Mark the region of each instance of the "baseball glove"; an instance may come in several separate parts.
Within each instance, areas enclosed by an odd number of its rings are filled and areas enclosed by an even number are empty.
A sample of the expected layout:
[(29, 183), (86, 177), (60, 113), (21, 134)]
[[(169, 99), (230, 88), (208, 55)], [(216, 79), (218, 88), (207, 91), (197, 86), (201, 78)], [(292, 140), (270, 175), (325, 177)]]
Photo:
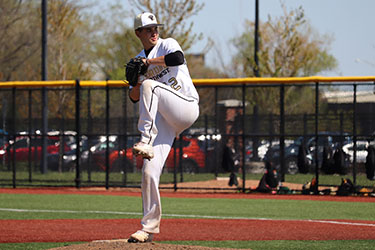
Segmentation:
[(137, 58), (133, 58), (124, 66), (126, 67), (125, 71), (125, 75), (127, 80), (131, 86), (136, 86), (138, 82), (138, 79), (140, 75), (145, 75), (147, 71), (148, 66), (144, 63), (142, 59), (145, 59), (142, 57), (135, 57)]

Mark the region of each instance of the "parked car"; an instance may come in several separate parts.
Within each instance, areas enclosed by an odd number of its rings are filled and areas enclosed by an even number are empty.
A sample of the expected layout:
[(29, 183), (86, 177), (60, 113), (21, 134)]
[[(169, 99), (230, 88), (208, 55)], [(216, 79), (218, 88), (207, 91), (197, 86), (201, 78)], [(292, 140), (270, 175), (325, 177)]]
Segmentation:
[[(192, 173), (197, 173), (203, 171), (206, 162), (205, 147), (204, 141), (200, 141), (195, 138), (185, 137), (185, 135), (182, 139), (182, 164), (183, 172)], [(173, 144), (171, 151), (170, 151), (165, 165), (168, 171), (173, 170), (175, 165), (174, 162), (174, 156), (176, 155), (176, 165), (179, 166), (179, 160), (180, 148), (178, 144), (179, 140), (176, 140), (177, 144), (175, 148)], [(209, 144), (207, 148), (209, 154), (213, 151), (213, 147)], [(176, 150), (176, 154), (175, 153)]]
[[(0, 147), (0, 160), (7, 162), (11, 159), (13, 162), (13, 152), (15, 152), (15, 161), (29, 161), (29, 152), (31, 153), (30, 156), (32, 161), (40, 161), (42, 153), (42, 137), (38, 135), (39, 136), (20, 136), (16, 137), (15, 142), (11, 141)], [(53, 136), (47, 136), (47, 154), (53, 154), (59, 152), (60, 144), (59, 137)], [(65, 150), (69, 150), (69, 147), (65, 144)]]
[[(134, 156), (131, 148), (135, 141), (130, 136), (131, 143), (128, 142), (127, 149), (121, 149), (118, 145), (117, 139), (109, 142), (108, 160), (110, 171), (114, 172), (123, 171), (126, 163), (128, 173), (132, 171), (136, 168), (141, 170), (143, 162), (142, 157), (136, 157)], [(205, 167), (206, 156), (204, 143), (200, 142), (197, 138), (183, 137), (182, 142), (182, 167), (184, 172), (195, 173), (202, 171)], [(101, 171), (106, 171), (106, 154), (107, 142), (101, 142), (90, 149), (93, 157), (93, 162), (90, 166), (92, 170)], [(176, 155), (176, 165), (179, 166), (179, 156), (180, 150), (177, 139), (176, 148), (173, 144), (165, 163), (165, 171), (173, 171), (175, 164), (175, 160), (174, 156)], [(212, 152), (211, 147), (209, 152)]]
[[(366, 158), (368, 153), (367, 148), (369, 144), (368, 141), (357, 141), (356, 146), (357, 146), (356, 151), (356, 162), (359, 163), (364, 163), (366, 162)], [(349, 155), (350, 161), (352, 163), (353, 163), (354, 149), (354, 144), (353, 142), (343, 146), (343, 149), (345, 153)]]
[[(284, 154), (286, 173), (289, 174), (297, 174), (298, 172), (298, 164), (297, 166), (298, 160), (298, 152), (300, 144), (299, 145), (297, 140), (296, 142), (289, 145), (288, 146), (286, 145), (284, 149)], [(279, 172), (281, 171), (280, 150), (280, 146), (281, 145), (277, 144), (270, 147), (264, 157), (264, 161), (266, 162), (270, 162), (277, 171)]]
[[(132, 160), (133, 156), (131, 148), (126, 149), (122, 149), (119, 145), (118, 138), (115, 136), (111, 136), (108, 141), (108, 156), (109, 170), (112, 172), (117, 172), (124, 171), (125, 163), (127, 167), (127, 172), (133, 172), (133, 165)], [(96, 145), (92, 146), (88, 152), (91, 154), (92, 160), (91, 162), (86, 162), (85, 167), (93, 171), (106, 171), (106, 165), (107, 142), (106, 138), (102, 138)], [(142, 158), (140, 158), (135, 165), (141, 165)], [(130, 142), (133, 139), (130, 137), (127, 144), (130, 144), (129, 140)]]
[[(56, 171), (59, 170), (59, 164), (61, 164), (61, 171), (72, 171), (75, 169), (76, 161), (76, 150), (77, 146), (75, 140), (74, 138), (74, 140), (70, 140), (68, 144), (67, 145), (69, 149), (67, 151), (59, 152), (52, 153), (47, 156), (48, 165), (48, 169)], [(88, 151), (88, 140), (86, 136), (82, 136), (81, 138), (80, 145), (81, 155), (80, 153), (81, 163), (84, 163), (87, 159), (87, 154), (83, 153)], [(61, 163), (59, 163), (60, 159), (60, 153), (61, 155)]]
[[(307, 164), (309, 165), (310, 172), (315, 172), (315, 150), (318, 150), (318, 162), (320, 166), (323, 158), (323, 153), (324, 147), (330, 148), (333, 152), (342, 145), (346, 145), (351, 141), (350, 137), (346, 134), (341, 135), (337, 132), (319, 132), (318, 142), (318, 146), (316, 149), (316, 136), (310, 136), (306, 138), (301, 136), (289, 144), (286, 142), (284, 156), (285, 159), (286, 173), (291, 174), (295, 174), (299, 172), (298, 165), (298, 155), (299, 149), (304, 141), (307, 152), (306, 155)], [(264, 161), (268, 161), (272, 163), (276, 169), (280, 170), (280, 150), (279, 143), (270, 147), (269, 148), (264, 158)], [(345, 156), (345, 161), (349, 161), (348, 157)]]

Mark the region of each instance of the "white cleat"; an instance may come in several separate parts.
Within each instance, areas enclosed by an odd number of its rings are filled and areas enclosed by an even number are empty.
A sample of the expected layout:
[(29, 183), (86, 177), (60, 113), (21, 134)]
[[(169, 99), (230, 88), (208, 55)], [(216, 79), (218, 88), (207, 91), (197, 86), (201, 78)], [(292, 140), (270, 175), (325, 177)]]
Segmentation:
[(149, 233), (146, 232), (142, 230), (138, 230), (136, 233), (132, 234), (128, 240), (129, 243), (141, 243), (152, 242), (153, 236), (153, 234)]
[(133, 147), (133, 153), (136, 155), (140, 155), (144, 158), (145, 158), (149, 160), (153, 158), (154, 156), (153, 147), (151, 145), (141, 142), (137, 142)]

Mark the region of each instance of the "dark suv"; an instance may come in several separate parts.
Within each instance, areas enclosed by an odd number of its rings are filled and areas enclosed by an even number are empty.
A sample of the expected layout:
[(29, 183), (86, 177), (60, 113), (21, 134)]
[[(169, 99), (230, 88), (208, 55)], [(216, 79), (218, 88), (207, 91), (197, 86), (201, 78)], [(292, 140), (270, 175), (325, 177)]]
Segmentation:
[[(284, 154), (286, 173), (291, 174), (295, 174), (299, 172), (298, 163), (298, 154), (302, 144), (304, 141), (305, 142), (306, 158), (310, 173), (315, 171), (315, 160), (316, 140), (315, 136), (307, 136), (305, 139), (301, 136), (295, 140), (290, 144), (285, 146)], [(337, 149), (351, 141), (350, 137), (346, 134), (341, 135), (337, 132), (319, 132), (318, 136), (318, 159), (319, 167), (322, 163), (323, 155), (324, 148), (328, 148), (333, 152)], [(263, 161), (270, 162), (276, 169), (280, 170), (280, 148), (279, 143), (270, 147), (267, 152)], [(346, 156), (344, 160), (348, 160)]]

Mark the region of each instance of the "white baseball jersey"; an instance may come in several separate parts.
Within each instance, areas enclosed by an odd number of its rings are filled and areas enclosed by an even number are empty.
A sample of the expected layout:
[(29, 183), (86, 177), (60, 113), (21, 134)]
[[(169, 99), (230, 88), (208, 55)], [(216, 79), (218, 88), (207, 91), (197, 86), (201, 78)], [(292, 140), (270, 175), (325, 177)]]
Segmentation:
[[(187, 65), (185, 60), (184, 64), (177, 66), (169, 66), (165, 67), (157, 65), (149, 65), (147, 73), (145, 78), (153, 80), (163, 83), (167, 85), (188, 97), (191, 97), (195, 99), (199, 102), (199, 96), (195, 88), (191, 79)], [(159, 38), (157, 43), (146, 58), (150, 59), (167, 55), (167, 54), (182, 50), (180, 46), (176, 40), (172, 38), (165, 39)], [(142, 50), (136, 57), (146, 57), (144, 50)]]
[[(153, 158), (149, 160), (144, 160), (142, 170), (142, 186), (143, 217), (141, 221), (142, 230), (149, 233), (159, 233), (160, 222), (162, 213), (159, 186), (160, 176), (174, 140), (176, 136), (189, 127), (195, 122), (199, 115), (199, 97), (190, 77), (186, 62), (178, 66), (169, 66), (165, 67), (157, 65), (149, 65), (145, 80), (141, 84), (140, 89), (139, 112), (138, 129), (141, 133), (141, 142), (152, 146), (154, 154)], [(171, 38), (165, 39), (159, 39), (158, 42), (151, 50), (147, 58), (150, 59), (166, 55), (178, 51), (182, 51), (177, 41)], [(136, 56), (146, 57), (144, 50)]]

